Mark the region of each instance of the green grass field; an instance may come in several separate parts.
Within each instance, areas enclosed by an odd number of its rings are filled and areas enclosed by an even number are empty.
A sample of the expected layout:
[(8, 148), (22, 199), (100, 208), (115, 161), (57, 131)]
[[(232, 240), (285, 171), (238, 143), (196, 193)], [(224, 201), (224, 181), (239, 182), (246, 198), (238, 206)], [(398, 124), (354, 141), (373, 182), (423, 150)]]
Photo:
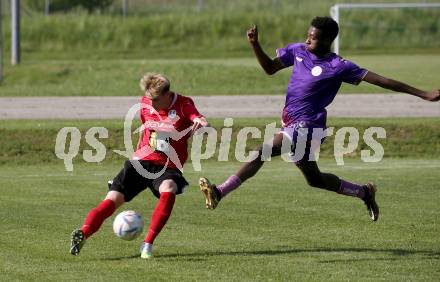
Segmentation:
[[(375, 165), (352, 161), (344, 167), (337, 167), (330, 158), (322, 162), (321, 169), (334, 172), (343, 177), (361, 182), (375, 180), (379, 186), (378, 200), (381, 206), (381, 218), (377, 223), (370, 222), (363, 205), (359, 200), (309, 188), (292, 164), (276, 161), (266, 164), (258, 175), (223, 201), (216, 211), (205, 211), (203, 198), (195, 184), (200, 175), (210, 176), (215, 181), (221, 181), (238, 167), (239, 163), (204, 162), (202, 173), (192, 171), (189, 165), (184, 172), (191, 185), (188, 192), (178, 197), (171, 219), (156, 241), (155, 259), (147, 261), (141, 260), (137, 251), (142, 238), (129, 242), (119, 240), (111, 231), (111, 219), (105, 223), (99, 233), (89, 240), (77, 258), (68, 253), (70, 232), (81, 224), (87, 212), (105, 195), (106, 181), (118, 172), (120, 165), (106, 165), (86, 164), (75, 167), (74, 173), (66, 173), (61, 165), (4, 165), (0, 169), (2, 238), (0, 242), (0, 276), (6, 281), (21, 280), (55, 281), (64, 280), (127, 281), (141, 280), (156, 281), (257, 281), (304, 280), (339, 281), (343, 280), (396, 281), (408, 280), (431, 281), (440, 279), (439, 199), (440, 188), (436, 171), (440, 168), (440, 160), (406, 159), (388, 159)], [(156, 201), (147, 190), (124, 208), (138, 210), (148, 220)]]
[[(164, 73), (171, 79), (173, 90), (189, 95), (279, 94), (284, 94), (290, 76), (291, 68), (284, 70), (273, 76), (266, 76), (249, 49), (249, 57), (239, 58), (212, 58), (186, 59), (182, 58), (168, 59), (152, 59), (154, 54), (143, 55), (138, 53), (111, 59), (104, 59), (104, 54), (100, 54), (96, 58), (82, 57), (77, 53), (71, 54), (78, 57), (74, 59), (60, 58), (39, 57), (34, 57), (31, 53), (29, 59), (24, 59), (21, 65), (13, 67), (5, 64), (4, 81), (0, 85), (0, 96), (137, 96), (141, 94), (138, 85), (140, 77), (146, 72), (152, 71)], [(427, 55), (360, 55), (348, 57), (362, 67), (378, 73), (410, 84), (423, 89), (430, 90), (439, 88), (437, 71), (440, 67), (440, 55), (431, 54)], [(362, 82), (359, 86), (343, 85), (340, 93), (383, 93), (388, 91)], [(275, 56), (275, 50), (267, 50), (270, 55)]]
[[(0, 281), (57, 281), (61, 280), (128, 281), (142, 280), (155, 281), (299, 281), (309, 280), (320, 281), (362, 280), (377, 281), (434, 281), (440, 279), (440, 266), (439, 211), (440, 185), (437, 171), (440, 167), (438, 140), (438, 119), (331, 119), (328, 124), (334, 126), (353, 126), (361, 130), (367, 126), (383, 126), (387, 131), (387, 139), (382, 141), (386, 156), (380, 163), (363, 163), (357, 153), (345, 158), (346, 166), (337, 166), (331, 152), (332, 138), (327, 139), (320, 158), (321, 169), (360, 183), (373, 180), (379, 185), (377, 198), (381, 208), (381, 217), (377, 223), (371, 222), (361, 201), (325, 191), (309, 188), (298, 170), (291, 164), (278, 159), (267, 163), (257, 175), (223, 201), (215, 211), (205, 210), (203, 197), (198, 190), (197, 181), (200, 176), (206, 176), (215, 182), (221, 182), (241, 165), (237, 162), (202, 161), (202, 172), (194, 171), (190, 161), (184, 168), (185, 177), (191, 184), (187, 192), (178, 197), (172, 217), (155, 243), (155, 259), (147, 261), (140, 260), (138, 250), (142, 238), (129, 242), (118, 239), (112, 232), (111, 223), (114, 216), (104, 224), (101, 230), (89, 240), (78, 257), (69, 255), (69, 239), (71, 231), (81, 225), (87, 212), (103, 198), (106, 192), (106, 182), (121, 169), (122, 159), (109, 157), (102, 163), (85, 163), (79, 156), (74, 163), (74, 172), (66, 172), (62, 161), (56, 158), (53, 153), (56, 133), (62, 126), (79, 126), (83, 135), (90, 126), (104, 126), (109, 128), (110, 140), (103, 141), (108, 149), (120, 149), (122, 142), (117, 121), (5, 121), (0, 124), (1, 139), (0, 184), (1, 189), (0, 216), (3, 231), (0, 242)], [(133, 209), (141, 213), (148, 222), (156, 200), (149, 191), (145, 191), (122, 209)], [(240, 126), (254, 126), (271, 120), (238, 119), (234, 124), (234, 135)], [(221, 120), (213, 120), (214, 126), (221, 127)]]
[[(204, 200), (196, 185), (200, 176), (206, 176), (216, 183), (223, 181), (241, 165), (233, 159), (235, 140), (230, 147), (230, 162), (202, 161), (202, 172), (194, 171), (190, 160), (184, 168), (185, 177), (191, 184), (187, 192), (179, 196), (169, 222), (155, 242), (154, 260), (140, 260), (139, 247), (143, 237), (127, 242), (116, 237), (112, 230), (113, 215), (87, 243), (78, 258), (69, 254), (70, 232), (81, 226), (86, 215), (107, 193), (107, 180), (112, 179), (122, 166), (123, 159), (112, 150), (123, 150), (123, 121), (21, 120), (0, 122), (0, 221), (2, 225), (0, 240), (0, 281), (341, 281), (440, 281), (439, 197), (440, 139), (440, 118), (390, 118), (386, 119), (329, 119), (328, 125), (338, 129), (345, 126), (356, 127), (362, 134), (367, 127), (378, 126), (386, 129), (387, 138), (378, 140), (385, 150), (384, 159), (377, 163), (362, 163), (359, 152), (367, 146), (361, 139), (357, 150), (344, 158), (345, 166), (337, 166), (333, 156), (333, 137), (328, 137), (321, 150), (320, 168), (343, 178), (361, 183), (373, 180), (378, 186), (377, 200), (382, 210), (379, 222), (371, 223), (363, 203), (357, 199), (309, 187), (294, 165), (277, 159), (267, 163), (257, 175), (221, 202), (217, 210), (209, 211), (204, 208)], [(259, 24), (261, 44), (270, 56), (275, 56), (275, 49), (288, 43), (303, 41), (310, 19), (317, 15), (328, 15), (328, 9), (335, 1), (268, 0), (206, 1), (202, 11), (196, 11), (196, 0), (130, 0), (130, 14), (126, 19), (120, 16), (120, 0), (108, 11), (90, 16), (79, 10), (42, 16), (42, 1), (26, 1), (22, 20), (22, 63), (17, 66), (10, 66), (10, 20), (7, 13), (3, 20), (4, 77), (0, 85), (0, 97), (49, 96), (140, 96), (138, 82), (143, 73), (153, 71), (164, 73), (171, 79), (173, 90), (188, 95), (284, 94), (290, 74), (290, 69), (269, 77), (261, 70), (246, 41), (245, 31), (252, 24)], [(440, 66), (438, 10), (431, 9), (423, 11), (398, 11), (341, 13), (341, 55), (367, 69), (426, 90), (439, 89), (438, 71)], [(65, 126), (78, 126), (82, 136), (79, 152), (73, 162), (74, 172), (68, 172), (53, 152), (58, 131)], [(100, 140), (108, 150), (103, 163), (85, 163), (82, 157), (83, 150), (92, 149), (84, 140), (84, 134), (92, 125), (108, 128), (109, 138)], [(148, 190), (119, 210), (133, 209), (141, 213), (148, 224), (156, 200)], [(234, 119), (233, 141), (242, 127), (253, 126), (262, 129), (266, 124), (280, 121), (276, 118)], [(386, 90), (363, 83), (357, 87), (342, 85), (341, 93), (382, 93)], [(219, 131), (223, 126), (223, 120), (213, 118), (210, 123)], [(375, 0), (370, 2), (411, 2), (411, 0)], [(247, 150), (261, 141), (253, 138), (248, 142)], [(340, 2), (366, 2), (359, 0), (341, 0)], [(39, 5), (40, 12), (28, 10)], [(1, 1), (5, 13), (6, 1)]]

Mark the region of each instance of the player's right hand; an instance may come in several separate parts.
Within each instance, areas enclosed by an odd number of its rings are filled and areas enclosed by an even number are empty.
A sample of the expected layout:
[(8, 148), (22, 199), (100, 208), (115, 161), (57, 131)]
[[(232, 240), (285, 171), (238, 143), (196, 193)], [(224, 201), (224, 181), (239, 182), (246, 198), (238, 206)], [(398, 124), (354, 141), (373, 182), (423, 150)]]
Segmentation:
[(258, 41), (258, 30), (256, 25), (254, 25), (249, 29), (247, 31), (247, 35), (248, 41), (252, 44), (257, 43)]
[(436, 101), (440, 101), (440, 89), (436, 90), (435, 90), (427, 92), (426, 93), (425, 97), (422, 98), (425, 99), (425, 100), (434, 102)]
[(206, 127), (210, 125), (209, 124), (205, 117), (198, 117), (200, 118), (195, 118), (193, 121), (193, 126), (191, 131), (192, 133), (190, 134), (194, 134), (198, 129), (202, 127)]

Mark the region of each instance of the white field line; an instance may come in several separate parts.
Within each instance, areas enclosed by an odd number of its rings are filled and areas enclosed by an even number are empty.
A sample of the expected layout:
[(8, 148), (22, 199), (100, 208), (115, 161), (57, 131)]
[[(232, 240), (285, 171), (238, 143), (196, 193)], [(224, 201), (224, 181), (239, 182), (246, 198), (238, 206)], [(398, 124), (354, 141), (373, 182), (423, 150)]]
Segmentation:
[[(402, 160), (402, 162), (391, 163), (380, 165), (382, 164), (375, 165), (369, 164), (359, 165), (347, 164), (343, 166), (331, 165), (327, 163), (319, 165), (321, 169), (332, 170), (382, 170), (405, 169), (440, 168), (440, 160), (424, 161), (409, 161)], [(22, 178), (39, 178), (44, 177), (48, 178), (65, 177), (81, 177), (88, 176), (92, 177), (101, 176), (112, 176), (113, 174), (101, 172), (96, 172), (90, 173), (81, 171), (84, 169), (75, 172), (75, 166), (74, 168), (74, 172), (70, 172), (31, 174), (22, 174), (18, 172), (12, 173), (10, 172), (0, 173), (0, 178), (10, 178), (15, 176), (19, 176)], [(267, 172), (272, 172), (289, 169), (289, 166), (276, 167), (267, 167), (267, 165), (262, 168), (262, 173)], [(199, 174), (212, 172), (213, 163), (205, 164), (202, 163), (202, 170)], [(215, 168), (216, 171), (228, 171), (233, 172), (235, 168), (224, 166), (220, 166)], [(189, 163), (184, 170), (191, 170)], [(286, 164), (295, 165), (292, 163), (286, 163)]]
[[(334, 165), (324, 164), (319, 164), (320, 169), (331, 170), (381, 170), (404, 169), (409, 169), (432, 168), (440, 168), (440, 162), (436, 161), (431, 164), (423, 164), (419, 163), (415, 164), (414, 163), (410, 164), (394, 164), (380, 165), (374, 166), (370, 164), (360, 165), (356, 165), (348, 164), (341, 166), (337, 166), (336, 163)], [(280, 168), (280, 167), (275, 168), (269, 167), (268, 168), (266, 164), (261, 170), (261, 172), (267, 171), (272, 172), (283, 170), (290, 168), (284, 166)], [(231, 173), (234, 171), (227, 167), (220, 167), (214, 169), (217, 171), (230, 171)], [(205, 164), (205, 166), (208, 166), (208, 169), (211, 170), (211, 166)], [(285, 164), (289, 164), (294, 167), (295, 165), (292, 163), (287, 163)], [(202, 163), (202, 174), (203, 170), (204, 164)]]

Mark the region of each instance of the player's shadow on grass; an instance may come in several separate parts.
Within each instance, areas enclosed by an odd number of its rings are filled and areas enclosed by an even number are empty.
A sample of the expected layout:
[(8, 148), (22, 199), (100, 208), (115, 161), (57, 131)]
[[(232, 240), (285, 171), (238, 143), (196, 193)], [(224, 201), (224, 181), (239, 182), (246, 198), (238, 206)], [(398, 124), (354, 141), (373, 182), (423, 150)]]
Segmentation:
[[(306, 253), (364, 253), (367, 255), (372, 253), (375, 254), (391, 255), (394, 257), (380, 258), (356, 258), (340, 259), (324, 260), (320, 263), (329, 263), (353, 261), (366, 261), (371, 260), (375, 261), (384, 260), (382, 261), (398, 260), (404, 257), (414, 255), (423, 256), (417, 259), (440, 259), (440, 252), (434, 251), (424, 251), (401, 249), (383, 249), (361, 248), (326, 248), (304, 249), (290, 249), (286, 247), (286, 249), (274, 250), (246, 251), (218, 251), (185, 253), (163, 254), (158, 253), (154, 258), (156, 259), (185, 258), (192, 261), (201, 261), (204, 257), (227, 256), (271, 256), (295, 254)], [(141, 254), (137, 254), (129, 256), (104, 258), (107, 260), (113, 261), (131, 259), (139, 259)]]
[(135, 254), (130, 256), (112, 257), (105, 258), (102, 260), (116, 261), (130, 259), (139, 259), (140, 257), (140, 253)]
[(424, 251), (401, 249), (383, 249), (361, 248), (326, 248), (304, 249), (293, 249), (288, 249), (272, 250), (250, 251), (228, 251), (206, 252), (183, 253), (158, 255), (156, 258), (193, 258), (198, 261), (198, 257), (225, 256), (271, 256), (295, 254), (306, 253), (364, 253), (367, 255), (370, 253), (377, 254), (381, 253), (384, 255), (391, 255), (394, 257), (388, 258), (355, 258), (340, 260), (323, 260), (322, 262), (354, 261), (377, 260), (397, 260), (401, 258), (413, 255), (422, 256), (422, 258), (431, 259), (440, 259), (440, 252), (432, 251)]

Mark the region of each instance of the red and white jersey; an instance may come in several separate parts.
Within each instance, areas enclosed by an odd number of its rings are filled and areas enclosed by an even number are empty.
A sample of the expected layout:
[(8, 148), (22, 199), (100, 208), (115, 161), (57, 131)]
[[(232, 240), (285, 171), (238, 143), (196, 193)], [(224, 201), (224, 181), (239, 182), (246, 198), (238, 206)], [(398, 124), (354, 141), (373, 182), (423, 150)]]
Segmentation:
[(194, 118), (203, 117), (197, 110), (193, 101), (191, 98), (175, 93), (170, 108), (158, 111), (153, 108), (150, 98), (143, 96), (141, 102), (140, 118), (143, 125), (144, 134), (139, 147), (136, 151), (133, 158), (147, 160), (159, 165), (165, 165), (170, 168), (177, 168), (181, 169), (183, 165), (186, 161), (188, 156), (187, 147), (187, 142), (191, 135), (191, 130)]

